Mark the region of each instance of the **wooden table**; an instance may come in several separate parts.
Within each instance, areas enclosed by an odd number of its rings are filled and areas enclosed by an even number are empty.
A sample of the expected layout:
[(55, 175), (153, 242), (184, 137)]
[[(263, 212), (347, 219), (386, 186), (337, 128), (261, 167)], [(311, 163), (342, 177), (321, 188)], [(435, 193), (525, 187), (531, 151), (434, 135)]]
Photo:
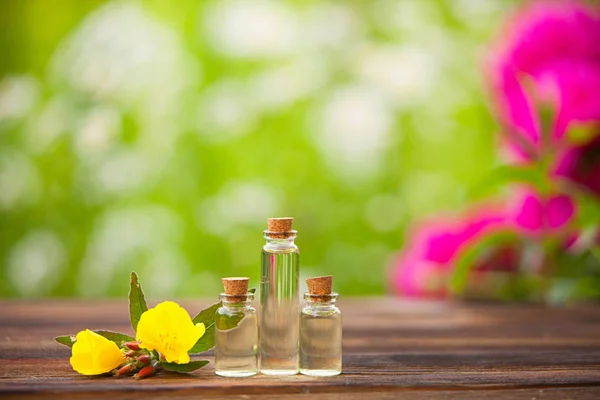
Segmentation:
[[(102, 328), (131, 333), (125, 301), (104, 301), (94, 302), (49, 300), (32, 302), (0, 301), (0, 398), (132, 398), (166, 398), (305, 399), (397, 399), (461, 398), (562, 399), (567, 398), (600, 399), (600, 307), (552, 308), (529, 305), (516, 305), (410, 302), (382, 298), (342, 300), (339, 304), (344, 316), (344, 342), (343, 375), (329, 378), (313, 378), (300, 375), (280, 378), (261, 376), (239, 379), (216, 377), (212, 364), (188, 376), (167, 373), (142, 381), (81, 376), (71, 370), (69, 363), (70, 349), (54, 343), (53, 336), (74, 333), (85, 328), (95, 329)], [(210, 303), (205, 301), (181, 302), (192, 314)]]

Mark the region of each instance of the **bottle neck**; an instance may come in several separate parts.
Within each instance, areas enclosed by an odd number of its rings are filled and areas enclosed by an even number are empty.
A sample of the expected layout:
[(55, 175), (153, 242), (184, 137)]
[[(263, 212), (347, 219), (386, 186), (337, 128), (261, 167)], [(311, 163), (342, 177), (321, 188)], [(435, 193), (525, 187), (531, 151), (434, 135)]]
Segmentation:
[(250, 292), (246, 293), (248, 294), (242, 295), (233, 295), (222, 293), (220, 294), (220, 298), (222, 302), (223, 307), (231, 309), (239, 308), (250, 307), (252, 302), (254, 298), (254, 294)]
[(304, 294), (304, 298), (307, 302), (307, 306), (311, 308), (321, 309), (334, 308), (336, 302), (338, 298), (338, 293), (333, 292), (329, 294), (321, 294), (319, 295), (307, 293)]
[(263, 237), (265, 238), (267, 247), (280, 248), (295, 247), (294, 241), (297, 236), (297, 231), (281, 232), (275, 232), (263, 231)]

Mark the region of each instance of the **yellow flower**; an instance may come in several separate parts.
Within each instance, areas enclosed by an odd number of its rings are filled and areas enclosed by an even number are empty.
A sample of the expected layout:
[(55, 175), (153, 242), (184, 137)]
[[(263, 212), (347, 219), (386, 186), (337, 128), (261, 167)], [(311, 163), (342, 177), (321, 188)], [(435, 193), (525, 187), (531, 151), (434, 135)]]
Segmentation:
[(119, 348), (115, 343), (92, 331), (87, 329), (76, 334), (76, 341), (72, 347), (72, 354), (70, 361), (72, 368), (79, 373), (86, 375), (97, 375), (109, 372), (125, 362), (125, 357)]
[(136, 338), (140, 343), (140, 347), (150, 350), (156, 350), (165, 358), (167, 362), (174, 362), (180, 364), (188, 363), (190, 359), (188, 352), (205, 333), (205, 327), (203, 323), (194, 325), (190, 316), (187, 311), (174, 302), (169, 301), (165, 301), (146, 311), (142, 315), (137, 326), (137, 333)]

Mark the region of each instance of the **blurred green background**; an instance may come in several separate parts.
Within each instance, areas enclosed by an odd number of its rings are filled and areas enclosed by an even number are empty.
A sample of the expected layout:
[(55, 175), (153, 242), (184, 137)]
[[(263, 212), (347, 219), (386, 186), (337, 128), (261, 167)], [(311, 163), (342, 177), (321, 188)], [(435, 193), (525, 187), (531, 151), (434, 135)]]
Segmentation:
[(138, 271), (148, 296), (215, 296), (221, 290), (220, 277), (231, 275), (249, 275), (257, 285), (262, 234), (268, 216), (295, 216), (303, 277), (332, 272), (335, 289), (344, 295), (368, 295), (385, 293), (388, 259), (403, 246), (405, 232), (413, 221), (435, 211), (460, 209), (471, 197), (469, 190), (497, 163), (496, 126), (488, 110), (483, 65), (484, 51), (515, 2), (470, 0), (284, 1), (272, 0), (148, 1), (8, 0), (2, 3), (0, 46), (0, 295), (6, 297), (77, 296), (81, 297), (120, 296), (127, 292), (129, 271)]

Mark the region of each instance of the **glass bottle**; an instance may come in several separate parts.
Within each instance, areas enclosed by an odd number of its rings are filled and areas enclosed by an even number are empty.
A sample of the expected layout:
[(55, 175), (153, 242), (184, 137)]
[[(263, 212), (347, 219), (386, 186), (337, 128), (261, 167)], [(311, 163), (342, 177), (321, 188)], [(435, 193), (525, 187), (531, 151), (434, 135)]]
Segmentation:
[[(220, 298), (223, 305), (216, 311), (215, 324), (215, 373), (220, 376), (231, 377), (245, 377), (255, 375), (258, 370), (258, 324), (257, 311), (250, 305), (255, 295), (249, 292), (244, 295), (221, 293)], [(237, 327), (230, 328), (236, 321)]]
[(300, 319), (300, 373), (312, 376), (331, 376), (340, 374), (342, 366), (342, 318), (340, 310), (334, 305), (339, 295), (333, 292), (328, 294), (315, 294), (305, 293), (304, 298), (307, 303), (301, 312)]
[(270, 218), (268, 222), (269, 229), (263, 232), (267, 243), (262, 247), (261, 264), (261, 304), (260, 337), (261, 372), (266, 375), (292, 375), (298, 373), (299, 367), (298, 355), (299, 335), (299, 296), (298, 291), (299, 269), (299, 249), (294, 243), (298, 231), (291, 230), (293, 218)]

